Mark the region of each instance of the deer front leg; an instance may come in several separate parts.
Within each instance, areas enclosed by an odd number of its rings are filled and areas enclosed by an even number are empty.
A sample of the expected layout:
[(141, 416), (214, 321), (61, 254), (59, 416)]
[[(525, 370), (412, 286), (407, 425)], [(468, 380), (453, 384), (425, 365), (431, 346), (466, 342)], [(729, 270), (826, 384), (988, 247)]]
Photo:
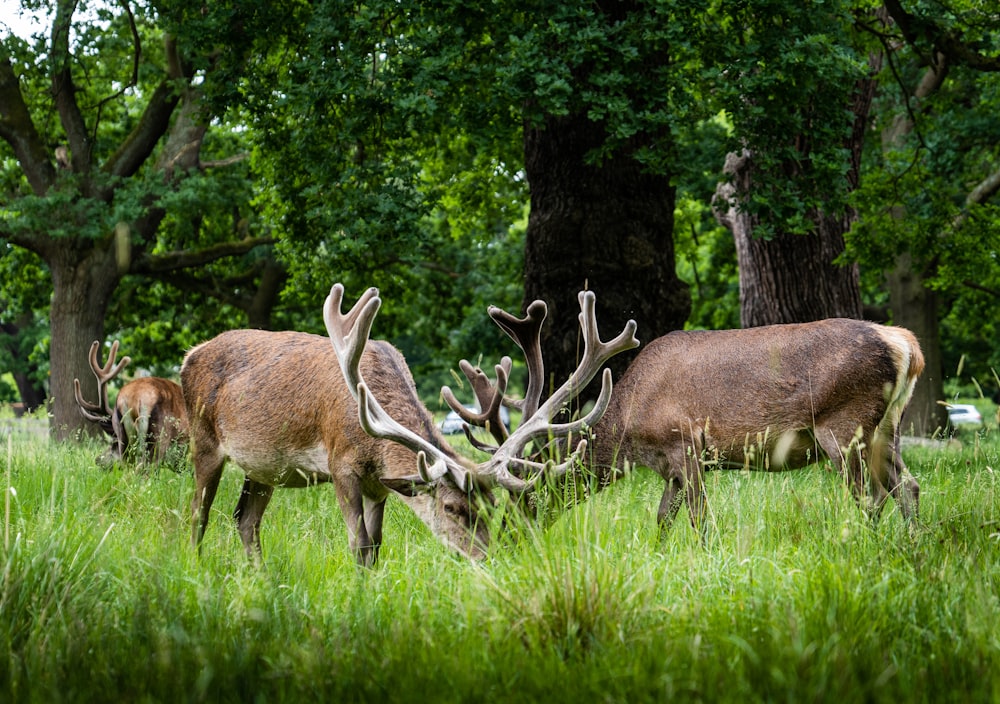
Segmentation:
[(367, 496), (363, 496), (364, 520), (365, 529), (372, 546), (372, 564), (377, 563), (383, 532), (383, 522), (386, 496), (380, 499), (372, 499)]
[(672, 476), (667, 476), (665, 489), (661, 499), (657, 514), (657, 520), (661, 538), (668, 532), (683, 501), (683, 496), (681, 490), (683, 483), (680, 478)]
[(263, 514), (273, 494), (273, 487), (246, 478), (236, 507), (233, 514), (240, 536), (249, 559), (259, 563), (262, 559), (262, 550), (260, 540), (260, 527)]
[(894, 476), (890, 477), (890, 493), (896, 501), (903, 517), (909, 521), (918, 519), (919, 513), (919, 483), (909, 472), (907, 468), (897, 453), (893, 458), (896, 471)]
[[(373, 567), (377, 556), (377, 546), (372, 539), (367, 530), (365, 517), (365, 502), (359, 482), (351, 476), (345, 478), (335, 475), (335, 487), (339, 503), (348, 533), (349, 543), (359, 565), (366, 567)], [(376, 521), (380, 540), (381, 520)]]

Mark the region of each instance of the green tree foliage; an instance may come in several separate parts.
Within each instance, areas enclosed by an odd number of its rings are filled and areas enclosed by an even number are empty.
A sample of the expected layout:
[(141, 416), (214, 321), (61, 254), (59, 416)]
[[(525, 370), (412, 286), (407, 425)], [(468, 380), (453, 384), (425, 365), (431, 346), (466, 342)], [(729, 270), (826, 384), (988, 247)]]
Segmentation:
[[(530, 187), (525, 170), (525, 128), (559, 135), (569, 117), (594, 130), (595, 139), (584, 142), (579, 160), (573, 147), (559, 146), (570, 180), (599, 184), (623, 164), (637, 181), (655, 179), (664, 217), (649, 218), (634, 187), (634, 202), (618, 208), (606, 232), (598, 210), (615, 200), (608, 189), (576, 200), (587, 209), (574, 214), (578, 221), (592, 222), (613, 251), (629, 251), (643, 217), (660, 238), (656, 255), (667, 262), (657, 276), (673, 277), (670, 175), (680, 172), (675, 132), (709, 114), (709, 103), (694, 91), (694, 78), (700, 75), (697, 38), (710, 31), (692, 3), (667, 2), (585, 7), (557, 2), (501, 3), (473, 8), (464, 3), (374, 2), (359, 8), (348, 3), (315, 3), (302, 32), (284, 37), (275, 59), (241, 84), (261, 157), (273, 164), (274, 212), (280, 216), (296, 290), (313, 297), (335, 277), (380, 284), (387, 296), (386, 325), (422, 326), (412, 317), (392, 315), (391, 302), (402, 296), (453, 292), (433, 307), (444, 329), (467, 326), (466, 278), (500, 285), (490, 302), (511, 309), (519, 308), (521, 233), (509, 226), (521, 220)], [(637, 289), (637, 278), (616, 270), (609, 283), (595, 280), (592, 263), (609, 264), (610, 257), (583, 259), (589, 248), (580, 236), (554, 256), (526, 262), (528, 273), (560, 263), (576, 276), (558, 294), (570, 296), (572, 308), (553, 312), (553, 320), (575, 325), (575, 292), (588, 283), (629, 291), (632, 304), (614, 305), (614, 316), (629, 315), (638, 305), (672, 312), (661, 298)], [(644, 330), (648, 339), (669, 328), (661, 322)], [(469, 250), (491, 255), (489, 259), (468, 259)], [(530, 184), (533, 198), (543, 189), (537, 181)], [(673, 324), (682, 324), (687, 308)]]
[(872, 267), (889, 269), (899, 255), (906, 254), (913, 274), (933, 291), (943, 340), (942, 371), (947, 378), (964, 369), (964, 379), (976, 378), (989, 396), (996, 388), (992, 370), (1000, 368), (994, 311), (1000, 291), (1000, 267), (998, 263), (1000, 216), (996, 196), (1000, 188), (1000, 20), (981, 3), (962, 1), (953, 3), (887, 2), (893, 22), (889, 26), (866, 22), (861, 28), (880, 40), (886, 57), (886, 69), (881, 73), (882, 87), (875, 109), (880, 140), (872, 139), (865, 157), (865, 176), (854, 203), (863, 214), (849, 241), (849, 254)]
[[(104, 338), (105, 316), (123, 276), (144, 277), (135, 288), (148, 287), (150, 279), (166, 280), (175, 286), (185, 283), (188, 270), (247, 253), (272, 241), (249, 227), (233, 225), (251, 217), (249, 172), (227, 178), (224, 171), (242, 160), (230, 150), (242, 140), (238, 132), (209, 129), (212, 118), (200, 96), (214, 82), (216, 64), (230, 69), (240, 64), (214, 59), (219, 47), (199, 55), (199, 28), (195, 23), (166, 34), (158, 23), (164, 18), (147, 4), (93, 5), (61, 0), (52, 3), (28, 2), (24, 6), (46, 20), (47, 29), (27, 39), (6, 32), (0, 44), (0, 186), (3, 194), (0, 240), (38, 255), (50, 280), (51, 303), (45, 311), (50, 326), (49, 369), (56, 433), (63, 437), (83, 424), (73, 400), (72, 381), (90, 374), (86, 359), (91, 340)], [(24, 290), (36, 284), (29, 277), (19, 277), (7, 288)], [(240, 17), (230, 17), (232, 30), (239, 29)], [(159, 311), (141, 313), (158, 317)]]
[(725, 68), (725, 79), (713, 83), (733, 125), (734, 137), (743, 148), (752, 149), (755, 169), (754, 178), (740, 206), (755, 218), (755, 236), (769, 238), (777, 233), (810, 234), (816, 228), (811, 215), (818, 212), (833, 216), (845, 210), (847, 193), (858, 178), (849, 174), (853, 167), (849, 142), (856, 115), (850, 110), (859, 90), (858, 83), (871, 74), (867, 45), (853, 31), (857, 16), (868, 11), (862, 3), (843, 1), (824, 3), (791, 3), (780, 0), (752, 0), (748, 2), (722, 2), (711, 12), (726, 29), (714, 65)]

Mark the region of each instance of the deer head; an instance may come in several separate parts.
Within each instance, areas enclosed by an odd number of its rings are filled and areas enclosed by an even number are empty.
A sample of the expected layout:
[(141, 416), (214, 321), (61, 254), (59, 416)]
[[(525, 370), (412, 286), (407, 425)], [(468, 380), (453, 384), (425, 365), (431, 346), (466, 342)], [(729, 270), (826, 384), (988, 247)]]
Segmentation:
[(74, 394), (82, 415), (102, 428), (112, 439), (111, 447), (97, 459), (98, 464), (108, 465), (132, 455), (140, 462), (163, 460), (173, 442), (184, 441), (188, 429), (181, 387), (173, 381), (155, 377), (144, 377), (127, 382), (119, 391), (114, 409), (109, 404), (108, 385), (131, 360), (127, 355), (116, 363), (119, 341), (112, 343), (107, 362), (102, 366), (98, 361), (99, 341), (93, 341), (89, 354), (89, 362), (98, 383), (98, 403), (88, 402), (83, 396), (79, 379), (74, 379)]

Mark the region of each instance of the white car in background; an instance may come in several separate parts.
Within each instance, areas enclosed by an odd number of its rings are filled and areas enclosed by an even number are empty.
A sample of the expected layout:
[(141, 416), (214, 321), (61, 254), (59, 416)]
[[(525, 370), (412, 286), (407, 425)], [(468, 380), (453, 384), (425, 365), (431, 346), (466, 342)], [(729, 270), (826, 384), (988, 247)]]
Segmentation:
[[(462, 433), (464, 422), (456, 411), (450, 411), (444, 419), (439, 424), (440, 429), (445, 435)], [(509, 431), (511, 427), (511, 422), (508, 410), (505, 406), (501, 406), (500, 410), (501, 420)], [(468, 410), (474, 413), (480, 412), (476, 406), (465, 406)]]
[(954, 427), (963, 426), (973, 426), (978, 427), (982, 425), (983, 421), (982, 415), (974, 405), (968, 404), (948, 404), (948, 415), (950, 424)]

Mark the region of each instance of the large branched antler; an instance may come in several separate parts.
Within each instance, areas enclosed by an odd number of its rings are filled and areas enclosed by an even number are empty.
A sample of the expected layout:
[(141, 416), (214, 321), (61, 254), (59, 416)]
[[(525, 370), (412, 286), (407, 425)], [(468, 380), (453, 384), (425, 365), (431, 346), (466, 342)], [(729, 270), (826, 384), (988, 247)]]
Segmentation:
[(399, 443), (416, 453), (419, 478), (422, 483), (431, 483), (449, 474), (456, 485), (467, 492), (471, 488), (468, 470), (443, 452), (433, 443), (407, 428), (389, 416), (372, 394), (361, 373), (360, 363), (368, 341), (373, 320), (381, 305), (376, 287), (369, 288), (347, 314), (341, 314), (344, 289), (339, 283), (333, 286), (324, 306), (324, 321), (348, 387), (358, 403), (360, 425), (369, 435)]
[[(487, 465), (504, 465), (519, 475), (525, 472), (538, 471), (530, 486), (544, 474), (558, 475), (567, 471), (587, 447), (587, 441), (582, 439), (567, 460), (557, 465), (540, 463), (523, 458), (524, 448), (538, 440), (570, 436), (596, 424), (607, 409), (612, 393), (612, 375), (610, 369), (604, 369), (601, 391), (593, 409), (585, 416), (569, 423), (552, 423), (555, 416), (576, 397), (580, 394), (606, 362), (616, 354), (638, 346), (640, 341), (635, 337), (636, 323), (630, 319), (619, 335), (605, 343), (600, 338), (596, 320), (596, 295), (590, 291), (583, 291), (578, 294), (581, 310), (579, 318), (584, 345), (583, 355), (577, 368), (566, 381), (529, 415), (523, 415), (520, 426), (497, 450)], [(490, 310), (491, 317), (503, 319), (506, 324), (500, 326), (524, 349), (530, 369), (542, 370), (542, 365), (538, 333), (529, 309), (529, 317), (521, 321), (501, 311)], [(530, 390), (525, 399), (525, 408), (537, 403), (537, 399)], [(514, 327), (516, 334), (510, 332), (511, 319), (521, 327)], [(544, 318), (544, 303), (540, 309)], [(529, 390), (533, 386), (529, 377)]]
[(470, 426), (484, 427), (491, 433), (498, 444), (502, 444), (509, 435), (501, 416), (501, 406), (509, 401), (503, 396), (507, 386), (512, 365), (511, 359), (505, 356), (501, 359), (501, 363), (495, 366), (496, 384), (492, 383), (484, 372), (464, 359), (459, 362), (460, 368), (468, 379), (477, 399), (481, 412), (470, 411), (456, 398), (449, 386), (443, 386), (441, 390), (442, 396), (451, 409), (456, 412), (465, 423), (463, 428), (471, 444), (478, 449), (485, 451), (492, 451), (496, 449), (482, 443), (472, 434)]
[(528, 382), (524, 398), (520, 400), (505, 396), (512, 362), (506, 355), (496, 367), (497, 382), (493, 385), (485, 373), (465, 360), (460, 361), (459, 366), (470, 382), (482, 412), (473, 414), (460, 403), (447, 385), (441, 389), (445, 401), (465, 422), (464, 431), (471, 444), (478, 449), (495, 453), (497, 446), (487, 446), (479, 442), (471, 432), (469, 425), (488, 428), (499, 446), (507, 440), (508, 433), (500, 415), (501, 405), (520, 410), (523, 418), (530, 418), (537, 411), (544, 385), (544, 366), (540, 343), (540, 331), (547, 314), (547, 307), (544, 301), (536, 300), (528, 306), (525, 318), (519, 318), (495, 306), (488, 307), (488, 314), (505, 333), (513, 339), (523, 352), (528, 372)]
[(131, 362), (130, 357), (125, 356), (116, 364), (115, 362), (119, 346), (118, 340), (112, 343), (107, 362), (103, 366), (99, 364), (97, 356), (100, 345), (100, 341), (95, 340), (92, 344), (89, 353), (89, 363), (98, 383), (98, 393), (99, 403), (88, 402), (83, 397), (79, 378), (74, 378), (74, 395), (82, 415), (89, 420), (98, 424), (107, 432), (112, 433), (112, 417), (113, 413), (109, 401), (107, 384), (118, 375), (125, 366)]
[[(559, 464), (537, 462), (522, 456), (526, 447), (539, 438), (564, 437), (595, 424), (607, 408), (612, 390), (611, 371), (605, 369), (599, 398), (593, 410), (585, 417), (569, 423), (555, 424), (551, 420), (583, 390), (610, 357), (638, 345), (635, 335), (636, 323), (630, 320), (616, 338), (602, 343), (597, 329), (594, 293), (580, 292), (580, 322), (585, 344), (583, 357), (577, 371), (543, 403), (539, 405), (542, 362), (540, 347), (536, 345), (540, 326), (545, 314), (544, 302), (530, 305), (527, 318), (521, 320), (493, 308), (490, 316), (498, 312), (503, 327), (524, 350), (539, 388), (537, 394), (530, 381), (524, 404), (532, 413), (523, 415), (521, 425), (495, 448), (490, 459), (473, 467), (467, 467), (445, 453), (433, 443), (403, 426), (384, 411), (361, 376), (360, 362), (380, 300), (375, 289), (369, 289), (346, 315), (340, 313), (344, 288), (338, 283), (331, 290), (324, 309), (324, 319), (346, 380), (358, 400), (360, 424), (368, 434), (402, 444), (416, 453), (419, 477), (422, 482), (434, 482), (448, 474), (456, 485), (467, 491), (474, 484), (486, 486), (498, 485), (519, 494), (534, 487), (542, 476), (563, 474), (569, 470), (587, 446), (583, 439), (567, 460)], [(466, 363), (463, 368), (484, 410), (481, 414), (463, 413), (466, 421), (479, 419), (485, 424), (493, 422), (502, 427), (498, 410), (505, 393), (510, 364), (508, 359), (496, 366), (498, 382), (493, 386), (483, 373)], [(521, 478), (532, 473), (533, 478)]]

